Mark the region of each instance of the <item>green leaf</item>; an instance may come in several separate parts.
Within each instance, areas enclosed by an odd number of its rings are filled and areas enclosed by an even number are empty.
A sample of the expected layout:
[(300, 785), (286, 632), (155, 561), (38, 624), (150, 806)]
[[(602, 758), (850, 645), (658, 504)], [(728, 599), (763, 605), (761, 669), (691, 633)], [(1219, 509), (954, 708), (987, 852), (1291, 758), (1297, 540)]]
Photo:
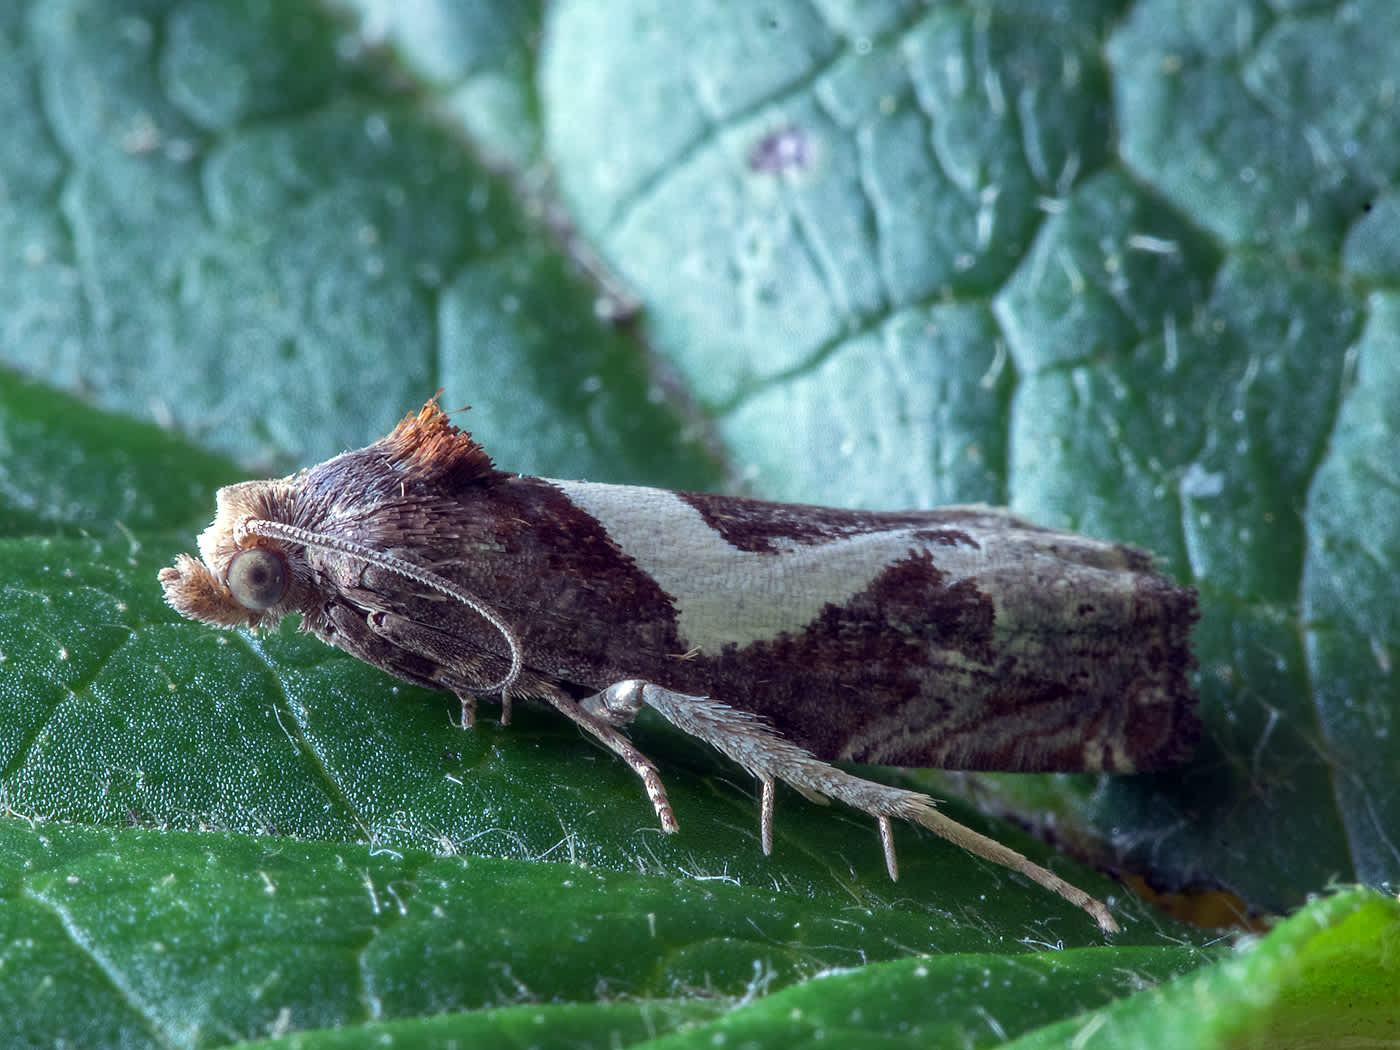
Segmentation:
[(348, 1045), (742, 1043), (1219, 1045), (1394, 1038), (1381, 989), (1394, 985), (1394, 902), (1360, 891), (1313, 902), (1262, 941), (1233, 950), (1157, 914), (1106, 879), (950, 799), (949, 814), (1028, 852), (1112, 903), (1128, 932), (1106, 948), (1085, 916), (1024, 881), (910, 829), (898, 829), (901, 882), (887, 881), (869, 822), (781, 795), (773, 857), (759, 850), (752, 784), (663, 725), (643, 721), (633, 736), (663, 770), (683, 831), (663, 837), (632, 773), (544, 710), (460, 732), (453, 698), (405, 686), (298, 633), (216, 633), (180, 620), (163, 605), (154, 577), (209, 519), (218, 484), (288, 471), (374, 439), (438, 388), (505, 469), (883, 508), (976, 500), (1008, 504), (1034, 519), (1148, 547), (1203, 596), (1197, 644), (1206, 741), (1184, 772), (1143, 778), (942, 778), (940, 793), (971, 794), (1158, 888), (1225, 887), (1257, 911), (1288, 912), (1336, 880), (1400, 880), (1400, 795), (1397, 422), (1400, 376), (1397, 145), (1388, 93), (1400, 46), (1393, 4), (1113, 3), (768, 3), (354, 1), (340, 9), (253, 0), (34, 0), (0, 12), (0, 658), (0, 1012), (16, 1046)]
[(1020, 1050), (1070, 1045), (1077, 1048), (1174, 1047), (1198, 1049), (1244, 1046), (1327, 1046), (1393, 1041), (1396, 1022), (1394, 989), (1397, 970), (1394, 952), (1400, 930), (1400, 905), (1374, 892), (1354, 891), (1311, 903), (1258, 943), (1243, 942), (1234, 955), (1217, 965), (1167, 983), (1154, 990), (1046, 1028), (1008, 1045)]
[[(1335, 1045), (1377, 1033), (1393, 1033), (1394, 938), (1400, 931), (1400, 906), (1373, 893), (1353, 892), (1313, 903), (1263, 940), (1246, 944), (1220, 964), (1173, 979), (1169, 951), (1091, 948), (1010, 957), (967, 954), (881, 963), (807, 982), (684, 1033), (646, 1043), (648, 1050), (677, 1050), (719, 1045), (925, 1047), (929, 1046), (1086, 1047), (1151, 1047), (1202, 1050), (1218, 1047), (1273, 1045)], [(1058, 1024), (1032, 1030), (1039, 1003), (1054, 1000), (1073, 1016)], [(1345, 1017), (1338, 1020), (1335, 1005), (1346, 1003)], [(1096, 1007), (1108, 995), (1117, 1001)]]

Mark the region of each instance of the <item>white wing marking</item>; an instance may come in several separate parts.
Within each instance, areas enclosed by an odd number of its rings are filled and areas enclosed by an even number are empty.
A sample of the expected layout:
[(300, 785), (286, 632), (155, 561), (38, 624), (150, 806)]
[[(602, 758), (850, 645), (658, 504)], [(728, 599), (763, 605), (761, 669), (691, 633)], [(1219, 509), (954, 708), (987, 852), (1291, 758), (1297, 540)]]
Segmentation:
[[(738, 550), (713, 529), (696, 509), (668, 490), (549, 479), (578, 507), (597, 520), (620, 547), (674, 599), (679, 616), (678, 629), (683, 643), (712, 653), (728, 642), (743, 646), (755, 641), (775, 639), (782, 631), (798, 632), (808, 626), (829, 602), (841, 606), (868, 586), (883, 570), (928, 543), (915, 538), (915, 529), (905, 528), (839, 537), (823, 544), (788, 542), (785, 550), (760, 552)], [(987, 564), (985, 553), (968, 546), (939, 546), (936, 550), (938, 567), (955, 579), (975, 574)]]

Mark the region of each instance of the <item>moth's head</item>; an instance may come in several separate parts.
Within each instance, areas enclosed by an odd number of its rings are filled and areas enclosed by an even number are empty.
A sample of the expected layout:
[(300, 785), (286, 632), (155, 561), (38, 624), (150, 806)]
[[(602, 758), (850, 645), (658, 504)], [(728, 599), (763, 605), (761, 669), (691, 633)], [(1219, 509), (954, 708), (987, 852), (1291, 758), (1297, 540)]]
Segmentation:
[(173, 566), (161, 570), (159, 577), (168, 604), (184, 616), (218, 627), (248, 626), (254, 628), (274, 625), (287, 613), (299, 609), (306, 590), (309, 573), (302, 548), (273, 539), (245, 533), (242, 524), (251, 519), (286, 521), (291, 517), (296, 489), (294, 477), (275, 481), (254, 481), (224, 487), (218, 491), (216, 517), (198, 539), (200, 559), (181, 553)]

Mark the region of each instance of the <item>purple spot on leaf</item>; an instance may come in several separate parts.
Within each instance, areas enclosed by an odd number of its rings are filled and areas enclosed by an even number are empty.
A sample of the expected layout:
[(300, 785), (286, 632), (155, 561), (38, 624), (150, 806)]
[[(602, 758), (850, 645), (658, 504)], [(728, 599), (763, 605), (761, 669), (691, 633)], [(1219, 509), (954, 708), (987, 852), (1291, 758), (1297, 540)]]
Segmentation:
[(810, 168), (814, 159), (815, 145), (811, 136), (799, 127), (786, 127), (770, 133), (757, 143), (749, 154), (749, 166), (753, 171), (766, 174), (777, 174), (786, 170)]

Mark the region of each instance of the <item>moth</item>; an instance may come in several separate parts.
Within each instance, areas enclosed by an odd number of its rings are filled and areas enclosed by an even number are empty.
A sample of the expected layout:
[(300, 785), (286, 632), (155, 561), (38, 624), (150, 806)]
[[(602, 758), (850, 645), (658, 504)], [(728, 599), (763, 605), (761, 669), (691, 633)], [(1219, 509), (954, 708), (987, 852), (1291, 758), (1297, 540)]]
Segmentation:
[(411, 683), (454, 691), (469, 727), (479, 698), (498, 697), (507, 723), (514, 698), (541, 698), (617, 754), (640, 776), (664, 831), (679, 829), (657, 768), (620, 730), (646, 706), (748, 770), (760, 784), (760, 841), (771, 852), (775, 781), (784, 781), (809, 797), (838, 799), (876, 818), (889, 875), (898, 877), (890, 820), (905, 819), (1026, 876), (1088, 912), (1106, 933), (1119, 928), (1105, 905), (1022, 855), (945, 817), (926, 794), (877, 783), (838, 769), (834, 762), (971, 770), (1141, 773), (1187, 759), (1199, 733), (1190, 633), (1197, 616), (1196, 592), (1167, 579), (1141, 550), (1035, 526), (1004, 511), (975, 505), (899, 512), (844, 510), (640, 487), (545, 479), (500, 471), (477, 442), (453, 424), (433, 399), (381, 440), (285, 478), (231, 485), (218, 491), (216, 518), (197, 540), (202, 561), (184, 553), (158, 575), (169, 605), (187, 617), (219, 627), (270, 627), (296, 612), (305, 631)]

